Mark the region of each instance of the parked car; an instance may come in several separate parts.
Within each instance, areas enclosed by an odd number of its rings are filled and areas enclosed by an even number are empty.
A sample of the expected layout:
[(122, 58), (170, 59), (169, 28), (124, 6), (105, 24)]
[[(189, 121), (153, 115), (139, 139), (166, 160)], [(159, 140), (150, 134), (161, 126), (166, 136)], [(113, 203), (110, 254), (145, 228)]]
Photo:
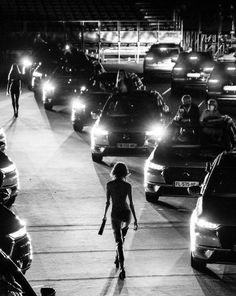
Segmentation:
[[(198, 127), (197, 131), (189, 127), (179, 125), (178, 130), (171, 123), (165, 131), (166, 134), (153, 151), (146, 162), (144, 170), (144, 183), (146, 200), (152, 202), (158, 201), (160, 196), (169, 196), (188, 195), (187, 188), (191, 186), (198, 186), (203, 182), (205, 175), (205, 168), (206, 162), (211, 161), (222, 151), (232, 149), (234, 144), (227, 129), (223, 126), (214, 127), (206, 125)], [(218, 136), (206, 134), (203, 128), (211, 129), (215, 132), (217, 130)]]
[(107, 101), (99, 117), (93, 127), (91, 134), (91, 151), (93, 161), (100, 162), (104, 156), (127, 155), (147, 154), (154, 147), (156, 139), (157, 139), (162, 131), (162, 126), (166, 123), (169, 113), (169, 109), (160, 94), (156, 92), (140, 91), (134, 91), (136, 92), (117, 93), (113, 94)]
[(221, 61), (217, 63), (216, 64), (213, 71), (212, 72), (207, 83), (207, 87), (206, 88), (208, 97), (212, 97), (217, 99), (220, 103), (222, 103), (226, 101), (230, 101), (234, 103), (236, 99), (236, 57), (235, 60), (230, 62), (226, 61)]
[(236, 170), (236, 151), (232, 151), (228, 152), (223, 152), (216, 157), (212, 165), (208, 164), (207, 167), (207, 174), (203, 183), (201, 187), (189, 188), (190, 193), (195, 194), (200, 192), (200, 194), (195, 208), (191, 216), (190, 229), (191, 255), (191, 266), (196, 269), (203, 270), (208, 263), (218, 263), (229, 264), (236, 263), (236, 192), (235, 174)]
[(4, 152), (7, 148), (7, 142), (6, 135), (3, 128), (0, 128), (0, 151)]
[(153, 76), (168, 77), (170, 78), (172, 70), (177, 60), (179, 54), (182, 50), (181, 46), (179, 44), (169, 43), (160, 43), (156, 44), (153, 44), (147, 52), (145, 57), (144, 58), (143, 67), (143, 71), (144, 77), (149, 78), (153, 75)]
[(1, 204), (0, 205), (0, 247), (17, 265), (21, 270), (24, 273), (29, 269), (32, 261), (32, 249), (31, 240), (29, 235), (26, 229), (26, 226), (22, 220), (18, 217), (10, 210)]
[(213, 56), (208, 52), (183, 52), (180, 53), (176, 63), (172, 70), (171, 81), (171, 90), (172, 94), (176, 94), (188, 90), (197, 90), (206, 91), (206, 84), (209, 77), (214, 67), (214, 63)]
[(9, 207), (14, 203), (19, 190), (19, 179), (18, 172), (16, 168), (15, 163), (4, 153), (0, 151), (0, 173), (2, 177), (1, 179), (3, 179), (2, 184), (0, 184), (0, 192), (6, 190), (10, 192), (10, 194), (6, 196), (5, 195), (4, 204), (5, 205)]

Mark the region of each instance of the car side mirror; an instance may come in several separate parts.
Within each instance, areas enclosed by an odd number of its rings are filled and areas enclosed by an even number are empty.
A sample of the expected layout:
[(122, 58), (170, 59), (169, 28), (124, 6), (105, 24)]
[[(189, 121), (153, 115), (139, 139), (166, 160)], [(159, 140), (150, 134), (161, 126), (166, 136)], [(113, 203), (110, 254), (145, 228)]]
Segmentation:
[(41, 291), (41, 296), (55, 296), (56, 294), (56, 293), (55, 289), (51, 288), (41, 288), (40, 293)]
[(207, 162), (205, 168), (205, 170), (208, 174), (211, 170), (211, 163), (209, 162)]
[(200, 196), (201, 186), (192, 186), (187, 188), (188, 194), (194, 197), (198, 197)]

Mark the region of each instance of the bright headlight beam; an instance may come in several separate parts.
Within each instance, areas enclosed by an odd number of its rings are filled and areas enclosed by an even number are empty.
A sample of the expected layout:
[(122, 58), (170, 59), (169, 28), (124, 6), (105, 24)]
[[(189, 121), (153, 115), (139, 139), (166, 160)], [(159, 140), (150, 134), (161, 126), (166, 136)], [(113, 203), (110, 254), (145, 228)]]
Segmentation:
[(94, 127), (92, 130), (92, 135), (99, 136), (107, 136), (108, 135), (108, 131), (102, 128), (98, 127)]
[(5, 174), (9, 173), (15, 170), (15, 165), (13, 164), (10, 165), (4, 168), (1, 168), (1, 171)]
[(74, 101), (73, 104), (73, 109), (80, 110), (85, 109), (86, 106), (84, 106), (86, 105), (79, 101)]
[(201, 228), (205, 228), (211, 230), (217, 229), (219, 226), (219, 224), (214, 223), (210, 222), (205, 219), (199, 219), (196, 221), (196, 225)]
[(150, 161), (151, 162), (147, 163), (147, 168), (159, 171), (162, 171), (164, 168), (164, 166), (154, 163)]
[(24, 226), (17, 231), (13, 233), (10, 233), (9, 236), (14, 239), (16, 239), (25, 235), (26, 233), (26, 227)]
[(235, 71), (236, 69), (236, 67), (227, 67), (227, 70), (230, 71)]
[(160, 125), (161, 126), (155, 126), (150, 129), (151, 130), (146, 131), (146, 136), (153, 136), (158, 138), (162, 138), (165, 134), (165, 129), (164, 127)]
[(30, 58), (26, 57), (25, 56), (22, 60), (22, 65), (26, 68), (31, 66), (32, 64), (32, 62)]
[(174, 70), (177, 71), (182, 71), (184, 69), (181, 67), (175, 67)]
[(209, 72), (213, 70), (213, 67), (206, 67), (205, 66), (204, 71)]
[(48, 81), (46, 82), (45, 82), (43, 86), (43, 90), (47, 92), (54, 91), (55, 90), (55, 86), (50, 82)]
[(149, 56), (145, 58), (145, 59), (149, 61), (153, 60), (153, 57)]

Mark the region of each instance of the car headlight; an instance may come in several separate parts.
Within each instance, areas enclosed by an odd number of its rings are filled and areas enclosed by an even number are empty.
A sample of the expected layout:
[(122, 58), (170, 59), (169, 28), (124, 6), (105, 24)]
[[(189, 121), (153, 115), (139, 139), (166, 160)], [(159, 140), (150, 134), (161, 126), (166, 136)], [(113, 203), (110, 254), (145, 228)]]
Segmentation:
[(204, 70), (206, 72), (211, 72), (213, 69), (213, 67), (204, 67), (203, 71)]
[(177, 72), (182, 71), (183, 71), (183, 68), (181, 67), (174, 67), (173, 70)]
[(148, 56), (144, 58), (148, 61), (152, 61), (153, 59), (153, 57), (152, 56)]
[(146, 166), (147, 170), (148, 168), (151, 169), (159, 171), (162, 171), (164, 168), (164, 166), (157, 164), (151, 161), (149, 162), (147, 162), (145, 166)]
[(201, 228), (210, 229), (208, 230), (213, 230), (217, 229), (220, 225), (215, 223), (210, 222), (205, 219), (201, 219), (201, 218), (197, 220), (196, 221), (196, 226), (200, 227)]
[(53, 92), (55, 90), (55, 86), (50, 82), (48, 81), (44, 83), (43, 86), (43, 91), (46, 92)]
[(72, 108), (76, 110), (80, 110), (78, 111), (84, 110), (86, 106), (84, 106), (86, 105), (79, 101), (74, 101), (73, 104)]
[(97, 136), (106, 136), (110, 133), (105, 129), (100, 127), (94, 127), (92, 130), (92, 135)]
[(86, 86), (81, 86), (80, 90), (81, 92), (85, 92), (87, 90)]
[(13, 164), (10, 165), (4, 168), (1, 168), (1, 171), (5, 174), (9, 173), (15, 170), (15, 165)]
[(209, 79), (208, 82), (212, 84), (216, 84), (220, 81), (217, 79)]
[(147, 137), (148, 136), (155, 137), (155, 138), (160, 139), (164, 137), (162, 136), (164, 136), (166, 132), (165, 128), (161, 125), (158, 125), (153, 127), (149, 130), (145, 132), (147, 133), (145, 133)]
[(24, 57), (21, 62), (23, 66), (23, 67), (27, 68), (31, 66), (32, 64), (32, 60), (28, 57)]
[(17, 231), (9, 234), (9, 235), (11, 238), (16, 239), (21, 237), (25, 235), (26, 235), (26, 227), (25, 225)]

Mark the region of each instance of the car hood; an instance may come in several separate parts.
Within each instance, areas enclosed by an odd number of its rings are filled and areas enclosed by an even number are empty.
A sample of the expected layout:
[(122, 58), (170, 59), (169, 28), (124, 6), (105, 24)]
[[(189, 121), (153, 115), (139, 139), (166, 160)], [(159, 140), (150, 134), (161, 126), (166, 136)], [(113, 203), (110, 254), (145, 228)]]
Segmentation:
[(202, 205), (202, 211), (201, 216), (213, 223), (220, 224), (228, 226), (236, 226), (236, 194), (235, 197), (226, 197), (222, 196), (216, 197), (203, 198)]
[(0, 151), (0, 169), (4, 168), (12, 164), (12, 160), (11, 162), (10, 160), (6, 154)]
[(153, 162), (161, 165), (167, 168), (170, 167), (192, 167), (205, 168), (206, 162), (211, 161), (218, 155), (219, 151), (212, 151), (208, 149), (202, 147), (198, 145), (176, 145), (172, 146), (164, 145), (160, 145), (156, 147), (154, 154)]
[(109, 131), (118, 131), (143, 132), (151, 130), (153, 126), (160, 124), (161, 124), (159, 118), (151, 119), (147, 117), (142, 115), (143, 116), (108, 116), (102, 117), (100, 118), (100, 122), (99, 124), (106, 127)]
[(22, 225), (19, 219), (9, 210), (5, 207), (1, 205), (0, 206), (0, 236), (4, 236), (11, 233), (18, 231), (21, 227), (22, 229)]

